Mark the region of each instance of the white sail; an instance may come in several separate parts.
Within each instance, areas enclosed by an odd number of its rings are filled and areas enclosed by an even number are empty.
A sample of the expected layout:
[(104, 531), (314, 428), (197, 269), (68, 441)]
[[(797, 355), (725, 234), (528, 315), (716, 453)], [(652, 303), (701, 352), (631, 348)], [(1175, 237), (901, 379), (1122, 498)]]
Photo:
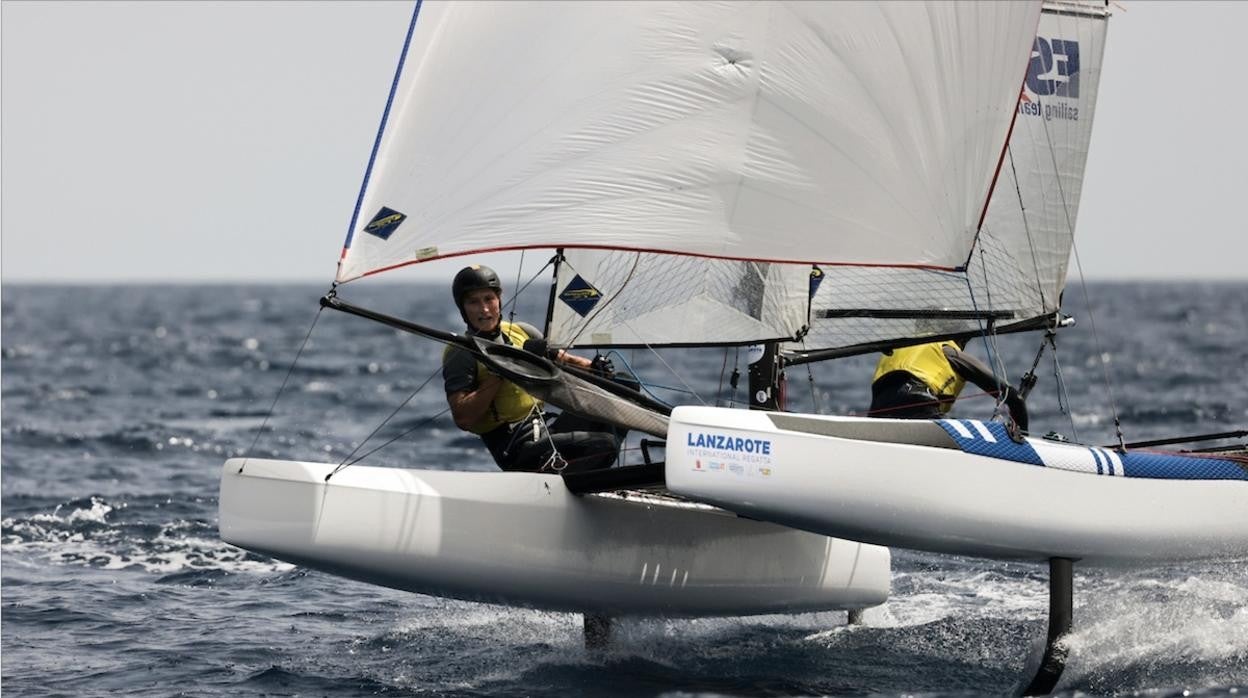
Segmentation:
[(599, 346), (624, 346), (745, 344), (765, 340), (791, 339), (800, 336), (807, 328), (809, 297), (808, 288), (809, 266), (716, 260), (695, 257), (584, 249), (565, 250), (565, 259), (559, 266), (550, 317), (549, 338), (558, 345)]
[(539, 247), (599, 247), (760, 261), (817, 262), (950, 268), (962, 265), (969, 254), (1002, 151), (1039, 13), (1038, 3), (674, 2), (513, 3), (467, 2), (421, 4), (340, 266), (338, 282), (426, 259), (492, 250)]
[(1024, 278), (1035, 280), (1023, 288), (1026, 304), (1019, 314), (1026, 317), (1057, 310), (1072, 246), (1102, 68), (1109, 13), (1104, 0), (1066, 1), (1045, 4), (1005, 162), (988, 210), (984, 227), (1011, 248), (1022, 268)]
[[(964, 271), (827, 267), (811, 303), (811, 330), (801, 343), (790, 346), (796, 351), (870, 347), (876, 343), (984, 330), (990, 314), (999, 328), (1049, 314), (1058, 309), (1072, 244), (1101, 71), (1108, 16), (1104, 1), (1084, 0), (1045, 3), (1004, 164), (992, 196), (980, 237)], [(912, 315), (908, 317), (887, 317), (891, 313)], [(959, 318), (956, 313), (980, 316)]]

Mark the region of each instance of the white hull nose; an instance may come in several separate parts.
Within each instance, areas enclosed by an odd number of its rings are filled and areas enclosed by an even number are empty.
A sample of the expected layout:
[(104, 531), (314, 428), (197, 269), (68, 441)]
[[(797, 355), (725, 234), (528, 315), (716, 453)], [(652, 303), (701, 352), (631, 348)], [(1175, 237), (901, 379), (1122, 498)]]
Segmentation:
[(671, 616), (735, 615), (864, 608), (885, 602), (889, 590), (890, 558), (888, 549), (831, 538), (746, 519), (703, 505), (647, 496), (571, 495), (559, 476), (530, 473), (432, 471), (352, 466), (324, 481), (334, 465), (251, 459), (234, 459), (223, 467), (220, 500), (220, 533), (227, 543), (356, 580), (427, 594), (564, 611)]

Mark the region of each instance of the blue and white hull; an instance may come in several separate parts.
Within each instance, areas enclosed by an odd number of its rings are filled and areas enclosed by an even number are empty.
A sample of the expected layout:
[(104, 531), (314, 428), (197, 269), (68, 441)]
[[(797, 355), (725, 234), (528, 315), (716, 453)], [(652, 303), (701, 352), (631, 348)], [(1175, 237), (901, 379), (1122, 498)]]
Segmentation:
[(1248, 469), (1234, 460), (1139, 452), (1118, 453), (1112, 450), (1029, 438), (1014, 442), (1001, 424), (966, 420), (908, 421), (757, 412), (701, 407), (678, 407), (673, 413), (668, 436), (666, 479), (670, 491), (751, 517), (819, 533), (883, 545), (947, 553), (1009, 559), (1069, 558), (1095, 564), (1142, 564), (1190, 559), (1248, 556)]

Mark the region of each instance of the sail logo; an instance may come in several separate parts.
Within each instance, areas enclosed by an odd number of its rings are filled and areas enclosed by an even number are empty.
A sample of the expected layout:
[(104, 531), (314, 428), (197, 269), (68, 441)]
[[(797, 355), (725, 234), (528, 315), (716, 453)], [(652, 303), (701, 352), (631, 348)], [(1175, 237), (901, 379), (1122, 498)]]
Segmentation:
[(1018, 108), (1020, 115), (1041, 117), (1047, 121), (1053, 119), (1078, 121), (1078, 106), (1065, 101), (1045, 100), (1033, 100), (1029, 94), (1040, 98), (1049, 97), (1075, 100), (1079, 99), (1079, 81), (1080, 63), (1079, 42), (1071, 40), (1036, 37), (1027, 71), (1025, 86)]
[(367, 225), (364, 227), (364, 231), (376, 236), (386, 241), (402, 222), (406, 219), (406, 215), (391, 209), (383, 206)]
[(586, 281), (578, 273), (557, 297), (581, 317), (585, 317), (596, 305), (602, 298), (601, 292)]

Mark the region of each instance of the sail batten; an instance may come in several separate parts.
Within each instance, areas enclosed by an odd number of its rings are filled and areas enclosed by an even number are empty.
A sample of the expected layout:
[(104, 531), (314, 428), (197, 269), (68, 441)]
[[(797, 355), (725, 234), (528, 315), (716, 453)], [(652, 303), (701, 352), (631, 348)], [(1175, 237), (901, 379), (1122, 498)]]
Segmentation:
[(405, 62), (336, 280), (342, 282), (430, 259), (504, 249), (567, 248), (643, 250), (708, 258), (956, 269), (967, 257), (1008, 124), (1040, 6), (1026, 3), (919, 3), (615, 2), (539, 4), (471, 2), (423, 4)]

